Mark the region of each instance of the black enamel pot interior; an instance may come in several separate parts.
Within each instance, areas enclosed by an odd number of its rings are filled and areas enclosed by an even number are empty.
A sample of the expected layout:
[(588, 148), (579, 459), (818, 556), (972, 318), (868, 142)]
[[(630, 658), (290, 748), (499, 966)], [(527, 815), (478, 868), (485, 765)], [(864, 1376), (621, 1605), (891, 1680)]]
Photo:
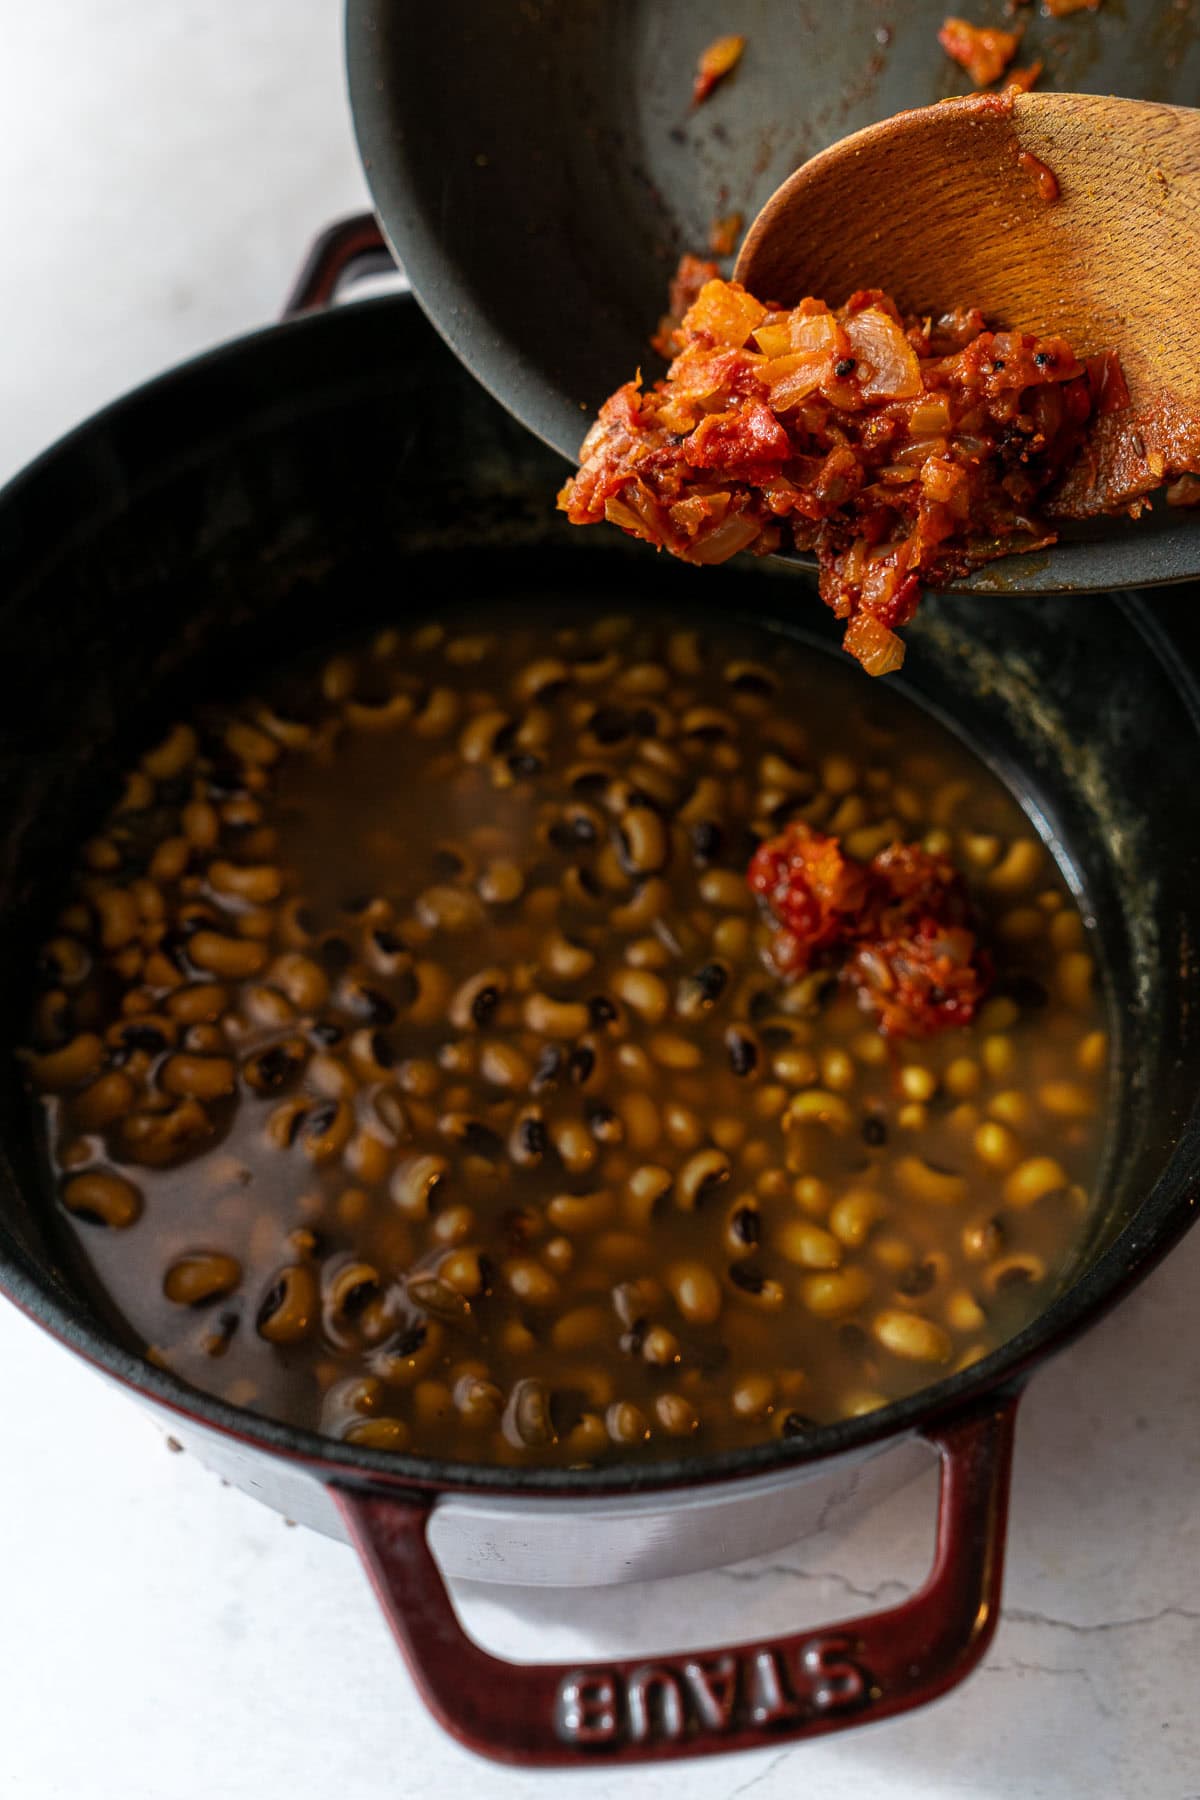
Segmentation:
[[(1192, 591), (1082, 599), (931, 600), (909, 632), (904, 686), (963, 732), (1017, 787), (1093, 914), (1119, 1038), (1105, 1200), (1073, 1278), (1023, 1335), (973, 1368), (875, 1414), (822, 1429), (799, 1447), (783, 1442), (689, 1463), (546, 1473), (441, 1466), (342, 1444), (256, 1418), (193, 1391), (141, 1358), (77, 1277), (58, 1232), (12, 1051), (28, 1011), (33, 946), (72, 849), (113, 791), (121, 761), (200, 695), (241, 688), (303, 647), (387, 619), (436, 611), (445, 594), (552, 596), (568, 607), (652, 600), (692, 610), (715, 631), (731, 610), (831, 645), (837, 638), (805, 578), (753, 563), (703, 571), (680, 569), (611, 533), (569, 531), (553, 510), (559, 463), (475, 385), (407, 299), (382, 299), (312, 316), (224, 348), (152, 384), (83, 426), (0, 495), (0, 895), (6, 1043), (0, 1083), (0, 1289), (96, 1367), (238, 1452), (229, 1467), (250, 1486), (283, 1464), (366, 1497), (476, 1489), (499, 1495), (569, 1496), (584, 1510), (598, 1495), (758, 1480), (920, 1430), (943, 1433), (1002, 1404), (1040, 1358), (1067, 1340), (1138, 1279), (1190, 1223), (1196, 1185), (1200, 983), (1193, 958), (1200, 856), (1194, 776), (1200, 720), (1189, 664), (1200, 652)], [(374, 1575), (386, 1587), (388, 1557), (376, 1547)]]

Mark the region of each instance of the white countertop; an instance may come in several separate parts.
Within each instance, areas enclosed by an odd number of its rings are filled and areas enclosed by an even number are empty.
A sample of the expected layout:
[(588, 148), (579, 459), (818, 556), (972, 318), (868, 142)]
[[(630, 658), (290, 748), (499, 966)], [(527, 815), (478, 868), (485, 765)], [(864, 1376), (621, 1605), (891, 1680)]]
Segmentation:
[[(422, 1712), (351, 1552), (283, 1522), (165, 1445), (133, 1404), (0, 1304), (5, 1476), (0, 1485), (0, 1795), (18, 1800), (214, 1800), (521, 1800), (564, 1790), (564, 1780), (489, 1769), (452, 1745)], [(146, 375), (274, 315), (314, 232), (365, 200), (342, 97), (338, 0), (63, 0), (6, 10), (0, 77), (0, 318), (0, 477), (88, 412)], [(1185, 1243), (1124, 1307), (1034, 1380), (1019, 1425), (1004, 1619), (982, 1670), (934, 1709), (816, 1744), (684, 1765), (573, 1777), (580, 1800), (814, 1796), (818, 1800), (1119, 1800), (1197, 1800), (1200, 1795), (1200, 1310), (1200, 1234)], [(814, 1624), (896, 1596), (922, 1574), (931, 1546), (933, 1487), (923, 1479), (874, 1509), (764, 1562), (665, 1583), (585, 1594), (460, 1591), (466, 1621), (488, 1645), (516, 1656), (654, 1651)]]

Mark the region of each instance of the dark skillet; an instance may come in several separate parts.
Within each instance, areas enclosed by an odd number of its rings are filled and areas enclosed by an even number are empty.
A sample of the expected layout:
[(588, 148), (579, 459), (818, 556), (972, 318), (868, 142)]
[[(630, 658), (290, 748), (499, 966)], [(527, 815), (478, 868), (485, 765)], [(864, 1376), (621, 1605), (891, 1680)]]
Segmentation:
[[(640, 366), (648, 378), (663, 372), (647, 341), (665, 305), (668, 278), (682, 250), (704, 252), (712, 217), (739, 210), (747, 223), (793, 168), (833, 141), (895, 112), (968, 90), (967, 79), (937, 46), (947, 0), (535, 0), (347, 0), (347, 51), (352, 108), (367, 177), (386, 234), (432, 321), (481, 382), (543, 440), (572, 461), (598, 403)], [(1101, 10), (1054, 21), (1019, 7), (1025, 30), (1020, 62), (1045, 58), (1047, 83), (1062, 91), (1114, 93), (1192, 106), (1200, 89), (1200, 44), (1194, 12), (1170, 4), (1123, 7), (1107, 0)], [(1196, 568), (1195, 520), (1165, 507), (1146, 520), (1070, 529), (1055, 550), (993, 564), (962, 585), (979, 592), (1029, 593), (1145, 586), (1182, 579)], [(749, 43), (736, 73), (695, 112), (688, 104), (696, 59), (710, 40), (741, 32)]]
[[(1194, 592), (1079, 602), (1020, 598), (989, 612), (970, 601), (933, 600), (912, 630), (904, 685), (964, 731), (1019, 787), (1094, 911), (1114, 1010), (1121, 1025), (1110, 1165), (1101, 1215), (1073, 1279), (1024, 1334), (973, 1368), (880, 1412), (756, 1449), (653, 1467), (545, 1473), (450, 1466), (339, 1444), (258, 1418), (191, 1390), (138, 1355), (66, 1254), (12, 1054), (28, 1010), (35, 947), (72, 848), (110, 798), (121, 761), (199, 695), (252, 684), (257, 670), (375, 621), (434, 610), (447, 588), (559, 596), (564, 607), (655, 599), (742, 613), (831, 641), (834, 631), (802, 582), (760, 564), (699, 578), (611, 537), (569, 531), (552, 510), (557, 461), (480, 391), (407, 301), (384, 300), (326, 313), (248, 338), (164, 377), (82, 426), (0, 495), (0, 961), (7, 1000), (0, 1070), (0, 1288), (42, 1326), (158, 1410), (206, 1459), (259, 1497), (353, 1537), (365, 1555), (415, 1677), (437, 1716), (466, 1743), (509, 1761), (552, 1763), (661, 1757), (774, 1743), (896, 1713), (949, 1688), (983, 1655), (998, 1615), (1009, 1450), (1016, 1398), (1030, 1372), (1137, 1282), (1192, 1222), (1200, 1144), (1200, 977), (1194, 964), (1200, 836), (1194, 781), (1200, 725), (1192, 673)], [(583, 1539), (615, 1504), (653, 1504), (669, 1536), (719, 1484), (754, 1516), (773, 1489), (918, 1432), (943, 1453), (939, 1551), (929, 1583), (902, 1605), (831, 1629), (655, 1662), (651, 1677), (629, 1664), (506, 1666), (463, 1637), (424, 1539), (430, 1510), (471, 1491), (529, 1541), (549, 1505), (572, 1507)], [(787, 1690), (768, 1708), (761, 1696), (778, 1673)]]

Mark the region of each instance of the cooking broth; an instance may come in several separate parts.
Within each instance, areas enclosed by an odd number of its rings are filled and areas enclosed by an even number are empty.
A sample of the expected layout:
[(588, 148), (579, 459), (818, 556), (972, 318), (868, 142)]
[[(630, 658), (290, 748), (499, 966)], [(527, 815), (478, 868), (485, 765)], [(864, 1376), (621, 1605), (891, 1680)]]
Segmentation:
[[(762, 627), (571, 612), (503, 611), (383, 633), (245, 704), (182, 721), (131, 770), (122, 800), (86, 846), (44, 957), (29, 1054), (63, 1220), (78, 1253), (148, 1355), (192, 1384), (255, 1411), (359, 1442), (472, 1462), (583, 1465), (743, 1446), (879, 1407), (983, 1356), (1040, 1312), (1067, 1276), (1091, 1218), (1101, 1150), (1108, 1045), (1087, 928), (1064, 878), (1010, 791), (958, 741), (899, 694)], [(972, 1024), (920, 1038), (886, 1038), (831, 967), (783, 978), (770, 963), (771, 926), (745, 882), (755, 845), (799, 817), (865, 861), (896, 841), (921, 844), (961, 869), (994, 970), (991, 993)]]

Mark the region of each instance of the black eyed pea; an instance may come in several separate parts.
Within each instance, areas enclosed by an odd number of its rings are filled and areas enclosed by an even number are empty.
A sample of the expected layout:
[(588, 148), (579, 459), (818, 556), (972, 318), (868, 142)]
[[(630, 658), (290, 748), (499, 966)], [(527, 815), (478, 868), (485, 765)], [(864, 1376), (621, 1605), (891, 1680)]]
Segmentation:
[(1045, 1261), (1034, 1252), (1015, 1252), (998, 1259), (984, 1271), (982, 1282), (985, 1293), (992, 1298), (1009, 1291), (1039, 1284), (1044, 1280), (1047, 1272)]
[(884, 1198), (872, 1189), (863, 1186), (850, 1189), (835, 1202), (830, 1212), (828, 1222), (830, 1231), (847, 1248), (857, 1248), (864, 1244), (875, 1226), (888, 1216), (890, 1209)]
[(445, 1345), (445, 1327), (435, 1318), (424, 1317), (407, 1322), (384, 1344), (371, 1352), (370, 1364), (388, 1384), (411, 1388), (432, 1368), (442, 1355)]
[(481, 1079), (490, 1085), (512, 1092), (529, 1087), (534, 1075), (533, 1063), (522, 1052), (503, 1040), (488, 1040), (480, 1045), (478, 1068)]
[(429, 1218), (434, 1196), (449, 1176), (450, 1166), (446, 1158), (436, 1154), (423, 1153), (403, 1158), (394, 1172), (390, 1186), (391, 1197), (400, 1212), (407, 1218), (421, 1220)]
[(186, 837), (175, 836), (163, 840), (153, 852), (148, 867), (149, 876), (157, 882), (167, 884), (177, 881), (183, 876), (192, 854), (192, 846)]
[(503, 967), (490, 966), (476, 972), (461, 983), (452, 996), (448, 1010), (451, 1023), (459, 1030), (466, 1031), (486, 1028), (493, 1020), (509, 985), (508, 973)]
[(632, 1226), (644, 1228), (648, 1226), (653, 1215), (674, 1186), (674, 1179), (670, 1171), (661, 1165), (645, 1164), (635, 1169), (627, 1180), (623, 1202), (623, 1213)]
[(553, 980), (569, 983), (580, 980), (587, 976), (595, 966), (595, 955), (586, 945), (571, 939), (557, 931), (550, 935), (541, 948), (540, 959), (541, 965)]
[(611, 1334), (611, 1319), (606, 1308), (598, 1304), (589, 1304), (573, 1308), (555, 1320), (550, 1333), (551, 1346), (556, 1350), (568, 1354), (593, 1348), (603, 1343)]
[(663, 1303), (664, 1289), (656, 1277), (642, 1277), (615, 1284), (611, 1293), (612, 1307), (621, 1324), (628, 1329), (633, 1329), (638, 1321), (653, 1313)]
[(820, 1273), (805, 1278), (801, 1284), (801, 1297), (808, 1310), (817, 1316), (829, 1318), (846, 1316), (860, 1309), (870, 1297), (873, 1286), (870, 1276), (858, 1266), (850, 1266), (833, 1271)]
[(215, 1251), (199, 1251), (180, 1256), (171, 1263), (164, 1276), (163, 1290), (167, 1298), (175, 1304), (186, 1306), (203, 1306), (232, 1293), (240, 1283), (242, 1270), (239, 1262), (231, 1256)]
[(1049, 1196), (1065, 1192), (1070, 1186), (1070, 1178), (1057, 1160), (1048, 1156), (1035, 1156), (1020, 1163), (1007, 1177), (1003, 1190), (1004, 1204), (1015, 1210), (1024, 1210)]
[(1065, 1003), (1074, 1010), (1084, 1011), (1090, 1003), (1095, 967), (1092, 957), (1082, 950), (1072, 950), (1058, 957), (1056, 972), (1056, 984), (1058, 992)]
[(632, 899), (623, 904), (613, 907), (609, 915), (609, 921), (613, 929), (623, 934), (638, 934), (651, 930), (657, 920), (667, 912), (671, 902), (670, 888), (660, 876), (652, 875), (640, 883)]
[(483, 1430), (496, 1424), (504, 1409), (504, 1391), (494, 1382), (478, 1374), (466, 1374), (457, 1380), (452, 1391), (453, 1403), (463, 1424), (472, 1429)]
[(461, 707), (459, 698), (455, 691), (445, 686), (435, 686), (430, 691), (424, 704), (412, 718), (411, 727), (415, 735), (422, 738), (434, 739), (447, 736), (453, 730), (459, 719)]
[(643, 876), (657, 872), (664, 866), (668, 858), (670, 841), (662, 818), (653, 808), (635, 804), (625, 812), (618, 828), (622, 859), (626, 869), (632, 874)]
[(574, 1466), (580, 1466), (596, 1459), (607, 1447), (610, 1442), (603, 1417), (594, 1411), (585, 1411), (580, 1415), (563, 1440), (564, 1446)]
[(953, 1330), (965, 1333), (976, 1332), (983, 1328), (986, 1322), (986, 1315), (972, 1294), (967, 1289), (959, 1289), (948, 1295), (945, 1308), (947, 1321)]
[(490, 708), (476, 714), (462, 729), (458, 742), (459, 754), (466, 763), (473, 765), (487, 761), (495, 752), (505, 733), (511, 730), (513, 722), (508, 714), (499, 709)]
[(611, 991), (627, 1006), (648, 1024), (657, 1025), (665, 1019), (670, 1009), (671, 1001), (669, 989), (661, 977), (646, 968), (622, 967), (615, 971), (610, 980)]
[(116, 842), (110, 837), (94, 837), (86, 842), (83, 848), (83, 860), (88, 868), (97, 873), (109, 873), (119, 868), (121, 861), (121, 852)]
[(346, 1101), (325, 1100), (310, 1106), (299, 1128), (299, 1141), (305, 1153), (314, 1163), (321, 1164), (334, 1160), (344, 1150), (354, 1129), (354, 1112)]
[(93, 901), (98, 923), (100, 943), (106, 951), (114, 952), (129, 944), (139, 935), (142, 923), (135, 898), (127, 888), (106, 888), (95, 895)]
[(693, 1211), (713, 1197), (719, 1188), (731, 1178), (732, 1166), (729, 1156), (722, 1151), (712, 1148), (699, 1151), (687, 1159), (680, 1169), (675, 1182), (675, 1202), (682, 1211)]
[(731, 1411), (738, 1419), (749, 1421), (762, 1420), (772, 1412), (776, 1398), (776, 1382), (772, 1376), (758, 1372), (742, 1375), (732, 1389), (730, 1396)]
[(359, 1320), (367, 1307), (380, 1293), (380, 1271), (372, 1264), (355, 1258), (348, 1258), (327, 1270), (325, 1281), (325, 1299), (328, 1316), (340, 1327)]
[(669, 1392), (657, 1396), (654, 1403), (654, 1413), (658, 1425), (671, 1437), (686, 1438), (694, 1435), (700, 1423), (694, 1406), (685, 1396), (678, 1393)]
[(476, 1218), (473, 1208), (459, 1202), (440, 1209), (430, 1225), (430, 1238), (437, 1243), (445, 1245), (460, 1245), (475, 1232)]
[(646, 1442), (650, 1436), (649, 1425), (645, 1415), (637, 1405), (629, 1401), (615, 1401), (607, 1409), (605, 1415), (605, 1425), (609, 1437), (614, 1444), (629, 1447)]
[(742, 1194), (735, 1199), (726, 1216), (723, 1238), (726, 1254), (734, 1258), (744, 1257), (753, 1253), (762, 1243), (763, 1229), (761, 1213), (756, 1198), (750, 1194)]
[(196, 1099), (184, 1099), (166, 1112), (148, 1112), (136, 1110), (121, 1121), (119, 1129), (122, 1145), (129, 1158), (147, 1167), (166, 1167), (191, 1145), (210, 1135), (213, 1126), (204, 1108)]
[(282, 1268), (265, 1292), (256, 1314), (256, 1328), (260, 1336), (272, 1343), (287, 1344), (298, 1342), (308, 1335), (316, 1321), (319, 1305), (316, 1279), (309, 1265), (297, 1263)]
[(738, 1025), (729, 1027), (725, 1034), (725, 1046), (730, 1066), (734, 1074), (742, 1079), (751, 1078), (758, 1070), (761, 1063), (761, 1049), (755, 1034), (745, 1026)]
[(142, 1203), (138, 1189), (126, 1179), (110, 1171), (93, 1169), (72, 1176), (65, 1182), (62, 1192), (63, 1203), (75, 1216), (112, 1229), (124, 1229), (134, 1224), (140, 1215)]
[(131, 1110), (137, 1097), (137, 1090), (131, 1077), (122, 1070), (113, 1070), (102, 1074), (71, 1102), (71, 1118), (77, 1128), (85, 1132), (101, 1130), (123, 1116)]
[(380, 1137), (371, 1132), (363, 1130), (352, 1133), (345, 1149), (343, 1159), (348, 1172), (357, 1180), (372, 1187), (380, 1186), (386, 1179), (392, 1160), (392, 1147)]
[(1002, 1221), (996, 1218), (986, 1218), (973, 1221), (963, 1228), (961, 1239), (964, 1257), (973, 1262), (983, 1262), (995, 1258), (1002, 1250), (1005, 1240), (1005, 1231)]
[(265, 768), (277, 761), (280, 754), (280, 746), (267, 734), (245, 720), (234, 720), (225, 728), (224, 739), (226, 746), (240, 761), (253, 767)]
[(936, 1364), (948, 1363), (954, 1350), (948, 1333), (938, 1324), (915, 1313), (898, 1309), (884, 1309), (872, 1320), (871, 1331), (875, 1341), (892, 1354), (906, 1361)]
[(676, 1335), (661, 1325), (654, 1325), (645, 1331), (641, 1343), (641, 1353), (644, 1361), (655, 1367), (662, 1368), (678, 1365), (681, 1360), (681, 1346)]
[[(354, 1076), (367, 1081), (386, 1081), (395, 1062), (395, 1048), (386, 1031), (365, 1026), (351, 1033), (347, 1047), (349, 1063), (355, 1075), (343, 1064), (346, 1078), (344, 1084), (330, 1085), (314, 1072), (314, 1084), (319, 1086), (322, 1092), (348, 1098), (357, 1088)], [(320, 1061), (332, 1063), (338, 1059), (323, 1057)]]
[(190, 982), (177, 988), (166, 997), (165, 1006), (169, 1015), (184, 1024), (209, 1023), (219, 1021), (227, 1010), (229, 1003), (228, 990), (220, 983)]
[(266, 905), (278, 898), (283, 888), (283, 870), (268, 864), (242, 865), (223, 859), (215, 859), (209, 864), (208, 877), (212, 887), (217, 893), (259, 905)]
[(1021, 1158), (1021, 1146), (1016, 1137), (1004, 1124), (993, 1121), (984, 1121), (976, 1128), (973, 1139), (973, 1146), (976, 1155), (987, 1167), (1000, 1172), (1010, 1171)]
[(662, 1120), (666, 1135), (675, 1147), (686, 1152), (698, 1150), (704, 1143), (707, 1135), (705, 1123), (693, 1109), (677, 1102), (671, 1102), (663, 1107)]
[(477, 890), (482, 900), (489, 905), (507, 905), (519, 898), (524, 889), (525, 877), (518, 863), (508, 858), (498, 858), (491, 861), (485, 866), (478, 879)]
[(209, 1101), (227, 1097), (236, 1090), (236, 1069), (232, 1060), (226, 1057), (193, 1055), (186, 1052), (175, 1052), (166, 1059), (159, 1074), (159, 1083), (164, 1092), (178, 1098), (193, 1098)]
[(705, 905), (727, 914), (749, 913), (754, 905), (753, 897), (745, 880), (737, 871), (718, 868), (707, 869), (700, 877), (697, 886), (700, 898)]
[(63, 935), (50, 940), (41, 951), (39, 961), (43, 969), (51, 971), (54, 979), (65, 988), (77, 988), (85, 983), (92, 971), (92, 957), (82, 943), (75, 938)]
[(418, 897), (414, 909), (418, 920), (426, 929), (457, 935), (476, 930), (484, 922), (485, 914), (483, 904), (477, 893), (470, 889), (446, 884), (436, 884), (425, 889)]
[(547, 1204), (546, 1215), (549, 1222), (556, 1230), (574, 1235), (597, 1230), (610, 1222), (614, 1208), (613, 1196), (609, 1190), (601, 1190), (591, 1194), (581, 1195), (560, 1194), (554, 1196)]
[(853, 1128), (855, 1121), (854, 1111), (842, 1096), (821, 1088), (809, 1088), (788, 1097), (785, 1092), (786, 1109), (781, 1123), (786, 1132), (800, 1126), (819, 1124), (839, 1134), (846, 1134)]
[(1037, 1092), (1037, 1098), (1041, 1107), (1053, 1117), (1070, 1121), (1092, 1117), (1096, 1110), (1095, 1096), (1089, 1088), (1080, 1083), (1064, 1079), (1050, 1079), (1040, 1083)]
[(729, 969), (722, 961), (708, 961), (679, 983), (675, 1001), (676, 1010), (680, 1018), (692, 1021), (704, 1018), (713, 1008), (726, 990), (729, 978)]
[[(367, 732), (384, 732), (394, 730), (408, 721), (415, 710), (415, 699), (410, 693), (399, 691), (377, 702), (350, 698), (344, 704), (343, 715), (346, 725), (353, 730)], [(271, 735), (280, 736), (276, 729)]]
[(134, 771), (126, 776), (122, 796), (116, 809), (117, 813), (145, 811), (152, 803), (154, 798), (154, 787), (149, 777), (141, 771)]
[(195, 760), (198, 744), (196, 733), (190, 725), (179, 723), (172, 728), (161, 742), (143, 755), (141, 765), (143, 771), (155, 781), (168, 781), (180, 774)]
[[(412, 958), (406, 943), (394, 930), (387, 918), (379, 917), (364, 921), (363, 948), (366, 959), (377, 973), (387, 978), (403, 980), (412, 969)], [(387, 902), (380, 902), (380, 907), (385, 907)]]
[(786, 1259), (798, 1266), (814, 1270), (837, 1270), (845, 1257), (843, 1245), (832, 1233), (807, 1219), (786, 1220), (773, 1235), (773, 1241)]
[[(681, 781), (679, 773), (660, 766), (655, 758), (635, 763), (629, 770), (630, 781), (634, 789), (654, 801), (658, 807), (672, 811), (679, 796)], [(656, 743), (652, 747), (658, 751), (667, 748)]]
[(508, 1134), (508, 1147), (510, 1159), (519, 1167), (534, 1168), (540, 1164), (549, 1146), (550, 1141), (543, 1114), (539, 1106), (526, 1106), (516, 1115)]
[(520, 704), (527, 705), (541, 698), (549, 698), (554, 692), (571, 681), (571, 667), (560, 658), (548, 656), (536, 659), (525, 666), (513, 682), (514, 696)]
[(254, 722), (286, 749), (301, 749), (313, 741), (313, 727), (302, 721), (285, 717), (264, 705), (255, 708)]
[(958, 1205), (967, 1198), (968, 1184), (965, 1178), (935, 1167), (920, 1157), (907, 1155), (897, 1159), (893, 1171), (899, 1187), (908, 1198), (924, 1204), (939, 1205)]
[(773, 1278), (765, 1276), (760, 1270), (745, 1262), (735, 1262), (727, 1268), (727, 1275), (740, 1303), (765, 1312), (776, 1312), (782, 1309), (787, 1296), (782, 1284)]
[(702, 674), (705, 666), (699, 631), (688, 629), (682, 629), (671, 632), (667, 641), (667, 659), (671, 668), (676, 674), (686, 677), (694, 677)]
[(233, 937), (211, 930), (201, 929), (193, 934), (188, 941), (188, 956), (195, 967), (222, 979), (247, 979), (262, 972), (268, 961), (268, 951), (262, 943)]
[(510, 1393), (502, 1418), (502, 1429), (506, 1438), (517, 1448), (535, 1448), (551, 1443), (555, 1437), (551, 1417), (549, 1392), (542, 1381), (532, 1378), (524, 1378), (516, 1382)]
[(583, 1001), (560, 1001), (536, 991), (526, 999), (523, 1011), (524, 1021), (528, 1029), (540, 1036), (565, 1041), (581, 1036), (587, 1031), (590, 1021), (588, 1007)]
[(645, 1093), (634, 1091), (621, 1094), (616, 1106), (625, 1128), (625, 1141), (629, 1148), (640, 1155), (653, 1150), (660, 1140), (662, 1128), (659, 1113), (652, 1099)]
[(387, 1415), (380, 1415), (372, 1417), (357, 1419), (345, 1426), (341, 1435), (343, 1441), (360, 1447), (401, 1452), (408, 1447), (410, 1440), (409, 1428), (403, 1420)]
[(257, 984), (243, 990), (240, 996), (240, 1007), (247, 1020), (256, 1025), (272, 1029), (285, 1026), (294, 1020), (295, 1011), (287, 997), (274, 988), (266, 985)]
[(671, 1265), (666, 1272), (667, 1286), (680, 1313), (690, 1325), (711, 1325), (720, 1315), (722, 1301), (721, 1287), (715, 1275), (706, 1265), (697, 1261), (681, 1261)]
[(451, 979), (441, 965), (429, 959), (420, 959), (414, 965), (412, 973), (415, 983), (415, 994), (407, 1007), (406, 1018), (413, 1025), (422, 1026), (436, 1024), (441, 1019), (451, 992)]
[(557, 1154), (567, 1172), (573, 1175), (585, 1175), (594, 1165), (597, 1159), (597, 1149), (594, 1137), (582, 1120), (568, 1118), (556, 1121), (551, 1128), (550, 1134)]
[(985, 886), (994, 893), (1012, 895), (1028, 889), (1041, 873), (1044, 864), (1045, 852), (1041, 843), (1033, 839), (1019, 839), (1012, 842), (1001, 859), (987, 874)]
[(494, 635), (481, 632), (460, 634), (447, 640), (444, 653), (447, 661), (457, 667), (480, 665), (494, 656), (497, 649), (497, 641)]
[(658, 1031), (653, 1033), (648, 1040), (646, 1047), (651, 1059), (662, 1068), (678, 1072), (685, 1072), (699, 1067), (704, 1059), (700, 1045), (693, 1040), (676, 1033)]

